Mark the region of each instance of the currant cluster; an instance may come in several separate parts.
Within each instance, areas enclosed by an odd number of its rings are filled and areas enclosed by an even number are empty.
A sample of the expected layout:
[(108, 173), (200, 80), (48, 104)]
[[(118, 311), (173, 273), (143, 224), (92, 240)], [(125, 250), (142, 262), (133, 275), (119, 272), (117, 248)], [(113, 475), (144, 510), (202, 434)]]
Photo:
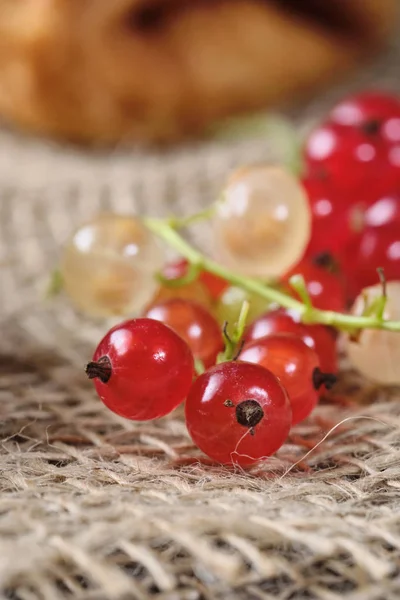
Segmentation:
[[(230, 284), (225, 279), (201, 270), (193, 281), (187, 278), (191, 267), (187, 260), (180, 259), (162, 266), (160, 283), (140, 318), (128, 320), (110, 330), (101, 342), (86, 369), (89, 377), (95, 380), (96, 390), (106, 406), (123, 417), (141, 421), (160, 417), (169, 413), (185, 400), (187, 429), (196, 445), (212, 459), (219, 462), (250, 465), (274, 453), (285, 442), (291, 426), (306, 418), (317, 404), (320, 394), (334, 382), (337, 369), (335, 335), (323, 325), (303, 325), (296, 313), (276, 308)], [(245, 330), (235, 356), (223, 352), (234, 330), (227, 328), (228, 317), (236, 325), (244, 302), (250, 307), (249, 325)], [(304, 263), (304, 277), (312, 265)], [(319, 295), (326, 301), (330, 294), (324, 292)], [(102, 294), (95, 298), (102, 303), (106, 297)], [(218, 319), (225, 319), (225, 331)], [(282, 279), (280, 286), (284, 287), (287, 283)], [(138, 261), (139, 249), (134, 255)], [(82, 284), (77, 290), (81, 294)], [(132, 260), (129, 252), (127, 260)]]
[[(338, 329), (344, 329), (348, 356), (353, 365), (371, 380), (387, 384), (399, 384), (400, 334), (400, 256), (400, 125), (400, 101), (393, 97), (372, 93), (356, 96), (339, 104), (307, 140), (304, 152), (306, 174), (301, 182), (281, 166), (255, 165), (237, 170), (228, 181), (219, 200), (200, 214), (184, 219), (140, 219), (132, 216), (102, 215), (80, 228), (65, 248), (60, 267), (64, 288), (79, 309), (96, 316), (125, 316), (131, 318), (110, 330), (101, 342), (86, 369), (104, 403), (113, 411), (127, 419), (146, 420), (165, 416), (185, 400), (187, 428), (195, 444), (211, 458), (222, 463), (252, 464), (272, 454), (284, 443), (291, 426), (306, 418), (336, 379)], [(200, 253), (181, 237), (179, 230), (206, 216), (212, 223), (214, 261)], [(163, 240), (182, 257), (172, 262), (166, 262)]]
[[(144, 317), (128, 320), (112, 328), (98, 345), (92, 360), (86, 367), (87, 376), (94, 380), (98, 395), (107, 407), (122, 417), (142, 421), (161, 417), (169, 413), (186, 399), (185, 409), (187, 428), (195, 444), (213, 460), (226, 464), (250, 465), (273, 454), (285, 442), (291, 426), (306, 418), (317, 404), (322, 388), (335, 382), (335, 375), (322, 372), (322, 363), (336, 370), (333, 336), (322, 327), (302, 325), (292, 316), (279, 310), (271, 311), (255, 321), (248, 329), (236, 356), (230, 361), (223, 352), (224, 344), (223, 335), (214, 317), (203, 306), (191, 300), (175, 298), (151, 305)], [(195, 363), (201, 365), (201, 374), (196, 374)], [(209, 280), (213, 291), (213, 280)]]
[(306, 253), (309, 257), (328, 252), (334, 256), (342, 272), (348, 298), (353, 301), (363, 288), (373, 285), (377, 282), (376, 268), (383, 267), (387, 281), (400, 279), (400, 100), (387, 94), (377, 93), (363, 93), (340, 102), (331, 112), (325, 121), (310, 134), (305, 146), (305, 157), (306, 173), (303, 182), (308, 195), (312, 212), (312, 232)]

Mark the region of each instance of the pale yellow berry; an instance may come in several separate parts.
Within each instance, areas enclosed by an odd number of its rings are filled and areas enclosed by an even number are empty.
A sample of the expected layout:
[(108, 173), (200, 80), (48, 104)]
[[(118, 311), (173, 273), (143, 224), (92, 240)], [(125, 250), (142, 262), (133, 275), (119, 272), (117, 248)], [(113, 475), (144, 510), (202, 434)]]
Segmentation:
[(73, 236), (64, 249), (60, 266), (64, 287), (76, 307), (94, 316), (133, 315), (141, 311), (153, 296), (157, 288), (155, 273), (161, 269), (163, 264), (163, 254), (158, 242), (138, 218), (108, 214), (103, 214), (80, 228)]
[(311, 215), (307, 198), (301, 185), (292, 174), (280, 167), (267, 165), (257, 165), (239, 169), (229, 180), (223, 192), (222, 201), (218, 203), (213, 221), (216, 258), (229, 268), (250, 276), (263, 277), (274, 277), (282, 275), (302, 257), (310, 236), (311, 226)]
[[(351, 364), (368, 379), (381, 384), (400, 384), (400, 332), (393, 332), (376, 329), (366, 329), (361, 331), (357, 339), (352, 341), (348, 336), (346, 340), (346, 347)], [(400, 282), (387, 282), (387, 302), (384, 314), (385, 319), (400, 320)], [(351, 311), (353, 315), (361, 316), (364, 311), (366, 298), (368, 306), (375, 299), (382, 296), (382, 286), (378, 284), (363, 290), (362, 294), (356, 299)]]

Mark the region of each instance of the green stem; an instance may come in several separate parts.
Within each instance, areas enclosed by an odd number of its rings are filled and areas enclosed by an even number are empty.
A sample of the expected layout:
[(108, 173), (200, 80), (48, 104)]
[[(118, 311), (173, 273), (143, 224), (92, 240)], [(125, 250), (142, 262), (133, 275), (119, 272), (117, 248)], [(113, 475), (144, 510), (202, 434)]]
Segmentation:
[(202, 269), (219, 276), (225, 279), (231, 283), (248, 291), (257, 294), (270, 301), (300, 312), (304, 312), (304, 305), (300, 302), (292, 297), (267, 286), (258, 280), (243, 276), (228, 269), (210, 259), (194, 248), (168, 223), (159, 219), (145, 218), (144, 222), (149, 229), (190, 262), (193, 263)]
[(366, 328), (381, 329), (389, 331), (400, 331), (400, 322), (381, 320), (377, 315), (363, 316), (357, 316), (321, 310), (311, 307), (311, 309), (301, 302), (286, 294), (270, 287), (255, 279), (238, 274), (213, 261), (191, 246), (174, 228), (170, 223), (159, 219), (147, 218), (143, 221), (149, 229), (190, 262), (200, 268), (223, 278), (235, 285), (251, 293), (257, 294), (267, 300), (288, 309), (296, 311), (304, 322), (312, 324), (322, 324), (332, 326), (339, 329), (349, 330)]
[(225, 346), (224, 351), (219, 354), (217, 359), (217, 363), (225, 362), (235, 360), (239, 356), (244, 343), (243, 337), (246, 325), (247, 318), (250, 306), (249, 302), (245, 300), (242, 305), (238, 320), (235, 326), (232, 336), (230, 336), (227, 330), (228, 323), (225, 322), (223, 330), (223, 335)]
[(383, 268), (378, 268), (377, 270), (381, 282), (382, 288), (382, 294), (380, 298), (379, 298), (377, 310), (375, 314), (378, 319), (382, 321), (384, 320), (384, 314), (387, 302), (387, 286)]
[(169, 225), (175, 230), (185, 228), (202, 221), (206, 220), (210, 218), (214, 215), (216, 208), (216, 204), (213, 204), (205, 209), (195, 214), (180, 218), (176, 217), (171, 217), (168, 221)]
[(297, 292), (303, 303), (305, 307), (307, 312), (312, 313), (313, 308), (310, 296), (303, 276), (298, 274), (296, 274), (289, 279), (289, 283), (293, 289)]
[(246, 325), (248, 315), (250, 306), (249, 301), (245, 300), (242, 305), (232, 338), (236, 345), (240, 343), (243, 337)]
[(45, 298), (49, 299), (54, 297), (58, 295), (62, 291), (63, 287), (63, 280), (61, 272), (57, 269), (52, 272), (47, 288), (45, 292)]
[(200, 272), (200, 268), (197, 264), (193, 263), (189, 263), (187, 271), (183, 276), (176, 279), (171, 279), (164, 277), (161, 272), (156, 275), (156, 279), (163, 285), (167, 287), (174, 288), (178, 288), (191, 283), (197, 279)]

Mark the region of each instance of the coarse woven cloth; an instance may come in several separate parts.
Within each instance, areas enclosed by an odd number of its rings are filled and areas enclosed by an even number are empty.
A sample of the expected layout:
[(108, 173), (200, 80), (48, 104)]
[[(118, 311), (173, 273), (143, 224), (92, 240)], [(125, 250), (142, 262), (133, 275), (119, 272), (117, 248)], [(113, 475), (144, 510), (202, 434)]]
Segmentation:
[[(79, 317), (63, 299), (47, 302), (42, 294), (65, 239), (81, 223), (101, 210), (157, 215), (190, 214), (214, 199), (228, 171), (241, 163), (275, 158), (275, 149), (268, 138), (254, 137), (201, 143), (161, 153), (136, 151), (86, 152), (29, 139), (4, 129), (0, 134), (0, 400), (2, 439), (0, 451), (0, 598), (11, 600), (122, 600), (156, 598), (163, 600), (399, 600), (400, 596), (400, 406), (398, 389), (383, 389), (367, 384), (344, 366), (336, 404), (322, 403), (310, 420), (296, 427), (278, 455), (250, 473), (209, 466), (191, 444), (180, 410), (162, 421), (139, 424), (120, 419), (101, 406), (82, 369), (107, 325)], [(355, 89), (374, 86), (399, 88), (400, 43), (395, 40), (390, 49), (346, 84), (288, 114), (300, 130), (308, 128), (338, 97)], [(193, 240), (207, 249), (207, 227), (200, 227)]]

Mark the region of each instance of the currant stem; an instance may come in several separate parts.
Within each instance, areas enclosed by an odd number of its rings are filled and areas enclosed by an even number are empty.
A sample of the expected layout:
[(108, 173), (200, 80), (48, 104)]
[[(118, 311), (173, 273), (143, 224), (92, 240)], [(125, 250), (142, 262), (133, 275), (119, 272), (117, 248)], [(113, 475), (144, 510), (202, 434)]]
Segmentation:
[(222, 332), (225, 348), (218, 356), (217, 360), (217, 364), (224, 362), (237, 360), (243, 349), (244, 343), (243, 335), (245, 330), (248, 313), (250, 306), (249, 302), (245, 300), (242, 305), (238, 320), (236, 324), (232, 335), (229, 334), (228, 329), (229, 322), (224, 323)]
[(236, 351), (236, 345), (233, 340), (230, 336), (228, 332), (228, 322), (225, 321), (223, 327), (222, 331), (224, 344), (224, 350), (218, 355), (217, 360), (217, 364), (224, 362), (231, 361)]
[(98, 378), (102, 383), (106, 384), (111, 377), (112, 373), (112, 367), (110, 359), (106, 356), (102, 356), (98, 361), (94, 361), (90, 362), (86, 365), (85, 371), (89, 379), (93, 379)]
[(213, 204), (201, 211), (190, 216), (181, 218), (175, 217), (171, 217), (168, 221), (169, 225), (175, 230), (185, 228), (190, 226), (198, 222), (209, 219), (214, 215), (216, 208), (216, 204)]
[(382, 288), (382, 294), (379, 300), (377, 309), (376, 314), (377, 318), (383, 321), (384, 317), (384, 314), (387, 302), (387, 284), (383, 268), (378, 268), (377, 270), (381, 284)]
[(303, 312), (304, 308), (303, 304), (290, 296), (267, 286), (257, 280), (236, 273), (222, 266), (205, 256), (199, 251), (194, 248), (168, 223), (160, 219), (145, 218), (144, 223), (151, 231), (162, 239), (190, 262), (193, 263), (202, 269), (219, 276), (227, 280), (231, 283), (251, 292), (258, 294), (271, 302), (275, 302), (287, 308)]
[(312, 313), (313, 308), (311, 299), (303, 276), (299, 274), (293, 276), (289, 279), (289, 283), (293, 289), (297, 292), (301, 299), (306, 309), (307, 313)]
[(47, 288), (45, 292), (45, 298), (52, 298), (58, 295), (62, 291), (63, 287), (63, 280), (61, 272), (57, 268), (51, 273)]
[(191, 283), (197, 279), (201, 270), (197, 264), (189, 263), (189, 265), (186, 274), (181, 277), (177, 279), (171, 279), (164, 277), (161, 272), (156, 275), (156, 279), (163, 285), (170, 288), (179, 288), (183, 286)]
[(239, 358), (243, 350), (245, 344), (245, 340), (243, 339), (238, 343), (236, 351), (233, 357), (232, 356), (232, 361), (237, 361)]
[(161, 219), (147, 218), (143, 222), (153, 233), (162, 239), (190, 262), (199, 268), (219, 276), (233, 284), (251, 293), (257, 294), (270, 302), (275, 303), (287, 309), (297, 312), (303, 322), (310, 324), (322, 324), (349, 331), (366, 328), (381, 329), (389, 331), (400, 332), (400, 321), (386, 321), (381, 319), (375, 314), (364, 316), (358, 316), (317, 309), (313, 307), (309, 308), (305, 304), (286, 294), (270, 287), (258, 280), (235, 273), (210, 259), (194, 248), (167, 222)]
[(199, 375), (203, 374), (205, 372), (205, 368), (203, 362), (199, 359), (195, 358), (194, 361), (196, 374)]
[(246, 325), (248, 315), (250, 307), (250, 304), (246, 299), (242, 304), (238, 319), (234, 329), (233, 338), (234, 343), (237, 344), (240, 342), (243, 336)]

